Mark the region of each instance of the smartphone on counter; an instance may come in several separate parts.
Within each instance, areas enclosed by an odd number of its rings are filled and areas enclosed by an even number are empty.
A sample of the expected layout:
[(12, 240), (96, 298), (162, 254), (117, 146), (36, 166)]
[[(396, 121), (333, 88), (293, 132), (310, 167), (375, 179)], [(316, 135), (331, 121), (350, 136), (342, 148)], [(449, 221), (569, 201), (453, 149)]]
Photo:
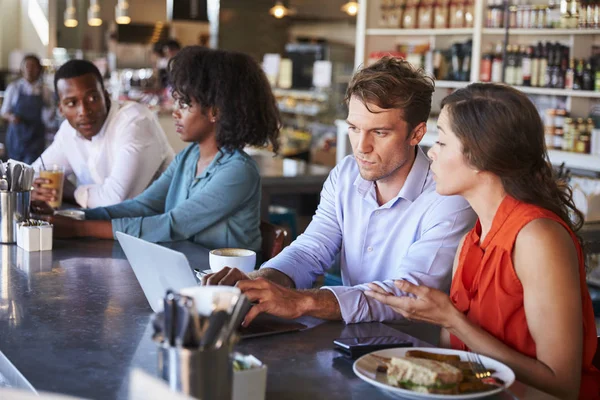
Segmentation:
[(334, 339), (335, 349), (354, 359), (366, 354), (377, 350), (400, 347), (413, 347), (413, 342), (402, 337), (392, 336), (374, 336), (372, 337), (362, 337), (342, 338)]

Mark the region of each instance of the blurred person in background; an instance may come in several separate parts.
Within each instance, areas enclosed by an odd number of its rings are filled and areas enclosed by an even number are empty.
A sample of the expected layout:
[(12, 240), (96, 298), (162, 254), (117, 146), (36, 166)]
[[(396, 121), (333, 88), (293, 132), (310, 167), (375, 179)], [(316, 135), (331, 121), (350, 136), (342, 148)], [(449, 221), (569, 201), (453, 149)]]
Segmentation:
[(24, 56), (21, 65), (22, 78), (10, 84), (7, 88), (4, 101), (0, 110), (0, 116), (8, 122), (8, 128), (6, 140), (6, 147), (7, 157), (30, 164), (44, 151), (46, 126), (50, 125), (55, 113), (54, 97), (52, 92), (43, 82), (43, 69), (39, 58), (32, 54)]
[(250, 56), (240, 53), (208, 49), (198, 46), (183, 48), (169, 63), (168, 69), (176, 105), (173, 114), (175, 125), (181, 139), (191, 144), (179, 153), (166, 171), (141, 195), (117, 205), (86, 210), (86, 221), (78, 221), (58, 216), (53, 218), (55, 237), (92, 237), (112, 239), (118, 230), (151, 242), (164, 242), (189, 240), (211, 249), (227, 247), (244, 248), (259, 252), (261, 247), (260, 218), (261, 183), (258, 165), (243, 149), (247, 146), (265, 146), (269, 144), (277, 152), (280, 123), (280, 115), (269, 84), (260, 65)]
[[(52, 143), (33, 164), (36, 170), (56, 164), (65, 168), (65, 177), (74, 174), (77, 180), (76, 188), (65, 181), (63, 198), (68, 202), (75, 202), (80, 206), (86, 208), (112, 205), (134, 197), (139, 194), (167, 168), (175, 155), (156, 117), (146, 106), (133, 102), (127, 102), (122, 105), (111, 102), (99, 70), (93, 63), (83, 60), (70, 60), (58, 69), (54, 78), (55, 89), (59, 100), (58, 108), (66, 120), (61, 125)], [(57, 190), (42, 187), (48, 180), (39, 178), (34, 181), (33, 200), (45, 202), (56, 200)], [(33, 203), (42, 212), (43, 205)]]
[(179, 42), (177, 40), (173, 39), (169, 39), (164, 43), (163, 48), (163, 53), (165, 57), (169, 60), (175, 56), (181, 50), (181, 46)]

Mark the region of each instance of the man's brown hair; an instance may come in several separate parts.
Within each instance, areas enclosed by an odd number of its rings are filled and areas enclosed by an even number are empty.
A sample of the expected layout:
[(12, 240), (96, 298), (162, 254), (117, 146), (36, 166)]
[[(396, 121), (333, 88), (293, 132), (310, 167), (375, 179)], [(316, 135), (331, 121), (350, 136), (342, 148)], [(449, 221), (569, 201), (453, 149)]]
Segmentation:
[(395, 57), (384, 57), (373, 64), (358, 71), (353, 77), (347, 89), (345, 100), (347, 104), (352, 97), (356, 97), (368, 108), (368, 103), (373, 104), (383, 109), (401, 109), (403, 117), (408, 124), (411, 131), (419, 124), (427, 121), (431, 108), (432, 95), (434, 91), (434, 81), (421, 69), (416, 68), (406, 61)]

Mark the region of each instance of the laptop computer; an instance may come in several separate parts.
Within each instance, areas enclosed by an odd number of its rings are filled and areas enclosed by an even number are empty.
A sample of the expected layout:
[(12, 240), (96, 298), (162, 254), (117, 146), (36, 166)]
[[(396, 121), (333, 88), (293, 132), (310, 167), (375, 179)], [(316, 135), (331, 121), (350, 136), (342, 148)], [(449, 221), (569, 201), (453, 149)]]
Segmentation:
[[(177, 292), (186, 287), (196, 286), (198, 282), (186, 256), (182, 253), (165, 247), (118, 231), (116, 236), (153, 311), (160, 312), (163, 308), (163, 299), (167, 290), (171, 289)], [(279, 333), (297, 331), (307, 327), (300, 323), (279, 318), (271, 315), (261, 314), (249, 326), (240, 330), (241, 338), (259, 337)]]
[(186, 287), (196, 286), (198, 282), (186, 256), (182, 253), (117, 231), (116, 236), (153, 311), (158, 312), (163, 310), (162, 301), (168, 289), (178, 291)]

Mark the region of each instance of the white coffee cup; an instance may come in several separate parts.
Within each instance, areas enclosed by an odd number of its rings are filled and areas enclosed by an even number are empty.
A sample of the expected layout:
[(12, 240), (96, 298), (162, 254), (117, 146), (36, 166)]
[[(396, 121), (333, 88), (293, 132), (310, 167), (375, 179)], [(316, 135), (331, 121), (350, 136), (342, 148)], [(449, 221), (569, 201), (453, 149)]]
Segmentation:
[(197, 310), (200, 315), (206, 316), (211, 315), (212, 312), (218, 310), (224, 310), (230, 313), (242, 292), (237, 287), (227, 286), (195, 286), (181, 289), (179, 293), (186, 296), (193, 297)]
[(221, 249), (215, 249), (209, 252), (209, 264), (213, 273), (216, 273), (225, 267), (236, 268), (246, 273), (252, 272), (254, 270), (256, 262), (256, 253), (251, 250), (236, 248), (223, 248)]

